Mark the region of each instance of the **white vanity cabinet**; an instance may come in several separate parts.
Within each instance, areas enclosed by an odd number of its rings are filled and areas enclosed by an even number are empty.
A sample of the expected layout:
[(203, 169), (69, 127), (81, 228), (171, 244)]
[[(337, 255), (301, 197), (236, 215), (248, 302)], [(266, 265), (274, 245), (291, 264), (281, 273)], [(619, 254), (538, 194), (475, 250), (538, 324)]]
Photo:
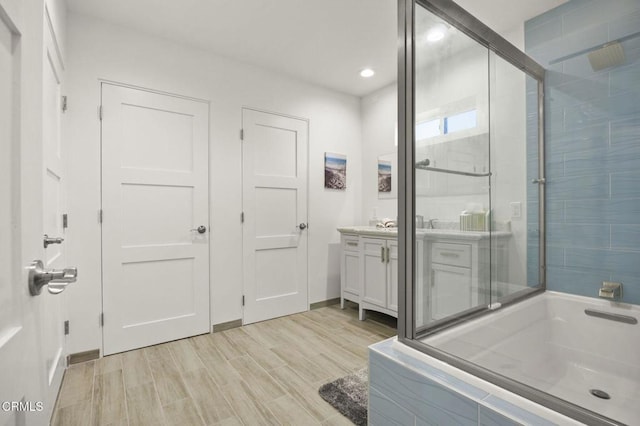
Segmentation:
[[(508, 243), (511, 232), (493, 232), (491, 237), (488, 232), (464, 232), (440, 229), (432, 230), (420, 229), (417, 234), (415, 251), (416, 261), (415, 311), (417, 327), (485, 303), (490, 303), (490, 277), (495, 286), (508, 281)], [(365, 227), (338, 228), (341, 234), (341, 303), (344, 308), (344, 299), (359, 303), (359, 317), (363, 321), (367, 310), (373, 310), (397, 317), (398, 303), (398, 254), (397, 231)]]

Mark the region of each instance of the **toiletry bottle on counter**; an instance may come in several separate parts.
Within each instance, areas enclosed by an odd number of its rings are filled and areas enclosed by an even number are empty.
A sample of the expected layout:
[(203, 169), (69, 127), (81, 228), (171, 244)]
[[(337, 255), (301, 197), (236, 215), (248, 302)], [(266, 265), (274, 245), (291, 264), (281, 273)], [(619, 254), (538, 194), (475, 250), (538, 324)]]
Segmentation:
[(470, 213), (465, 210), (460, 215), (460, 230), (463, 231), (470, 231), (471, 229), (471, 213)]
[(373, 208), (372, 210), (372, 214), (369, 220), (369, 226), (376, 226), (379, 222), (380, 221), (378, 217), (377, 216), (377, 208)]

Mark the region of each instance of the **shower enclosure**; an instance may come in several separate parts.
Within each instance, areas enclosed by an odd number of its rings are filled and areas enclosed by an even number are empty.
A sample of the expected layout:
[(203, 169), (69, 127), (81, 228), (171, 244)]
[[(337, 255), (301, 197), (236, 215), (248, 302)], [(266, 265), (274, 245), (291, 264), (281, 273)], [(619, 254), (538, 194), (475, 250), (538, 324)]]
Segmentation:
[[(549, 389), (539, 389), (509, 375), (513, 366), (484, 357), (468, 358), (470, 341), (447, 340), (446, 347), (438, 344), (446, 339), (430, 338), (453, 326), (490, 314), (498, 309), (521, 302), (546, 291), (544, 90), (546, 69), (450, 0), (400, 0), (399, 14), (401, 46), (399, 65), (399, 142), (399, 197), (399, 283), (398, 340), (411, 347), (572, 418), (589, 423), (617, 424), (571, 401), (563, 401)], [(416, 216), (424, 216), (425, 228), (416, 228)], [(420, 257), (415, 249), (418, 240), (424, 245)]]
[[(405, 289), (398, 333), (412, 342), (450, 325), (543, 291), (545, 287), (543, 98), (545, 69), (451, 1), (406, 1), (401, 24), (406, 43), (400, 65), (400, 140), (406, 141), (399, 151), (400, 165), (415, 165), (401, 169), (399, 205), (403, 219), (399, 235), (406, 265), (401, 270), (401, 282), (414, 283)], [(424, 259), (417, 259), (414, 249), (416, 239), (427, 241)], [(428, 229), (415, 228), (416, 214), (428, 220)]]

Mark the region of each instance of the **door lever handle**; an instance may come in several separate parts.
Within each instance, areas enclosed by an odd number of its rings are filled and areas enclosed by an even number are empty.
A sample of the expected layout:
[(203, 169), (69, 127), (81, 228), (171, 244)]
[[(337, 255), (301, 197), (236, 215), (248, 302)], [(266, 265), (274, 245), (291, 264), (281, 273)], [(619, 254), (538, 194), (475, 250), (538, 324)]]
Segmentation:
[(204, 234), (207, 230), (206, 226), (202, 225), (190, 230), (192, 232), (197, 232), (200, 234)]
[(62, 270), (53, 270), (51, 274), (55, 277), (50, 281), (49, 280), (48, 289), (49, 293), (54, 294), (58, 294), (65, 290), (68, 284), (72, 283), (77, 281), (77, 276), (78, 272), (76, 267), (72, 267), (70, 268), (66, 268)]
[(46, 234), (44, 234), (43, 243), (45, 248), (52, 244), (61, 244), (64, 240), (64, 238), (58, 237), (50, 237)]
[(69, 284), (77, 281), (77, 268), (73, 267), (60, 270), (53, 269), (49, 270), (45, 269), (42, 261), (36, 260), (31, 263), (28, 269), (29, 273), (28, 279), (30, 294), (34, 296), (41, 294), (43, 286), (48, 285), (48, 291), (52, 294), (60, 294), (66, 287)]

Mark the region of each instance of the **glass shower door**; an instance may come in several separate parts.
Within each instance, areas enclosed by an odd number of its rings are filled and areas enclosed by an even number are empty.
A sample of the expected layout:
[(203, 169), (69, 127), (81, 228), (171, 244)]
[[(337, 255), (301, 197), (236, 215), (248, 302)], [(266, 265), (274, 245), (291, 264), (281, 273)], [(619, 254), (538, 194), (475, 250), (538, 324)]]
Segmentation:
[(417, 250), (415, 301), (417, 331), (435, 322), (444, 321), (461, 313), (490, 303), (491, 287), (491, 236), (490, 155), (489, 50), (422, 7), (415, 9), (415, 112), (414, 116), (415, 188), (415, 214), (424, 217), (424, 228), (416, 229), (416, 241), (422, 244), (423, 250)]

